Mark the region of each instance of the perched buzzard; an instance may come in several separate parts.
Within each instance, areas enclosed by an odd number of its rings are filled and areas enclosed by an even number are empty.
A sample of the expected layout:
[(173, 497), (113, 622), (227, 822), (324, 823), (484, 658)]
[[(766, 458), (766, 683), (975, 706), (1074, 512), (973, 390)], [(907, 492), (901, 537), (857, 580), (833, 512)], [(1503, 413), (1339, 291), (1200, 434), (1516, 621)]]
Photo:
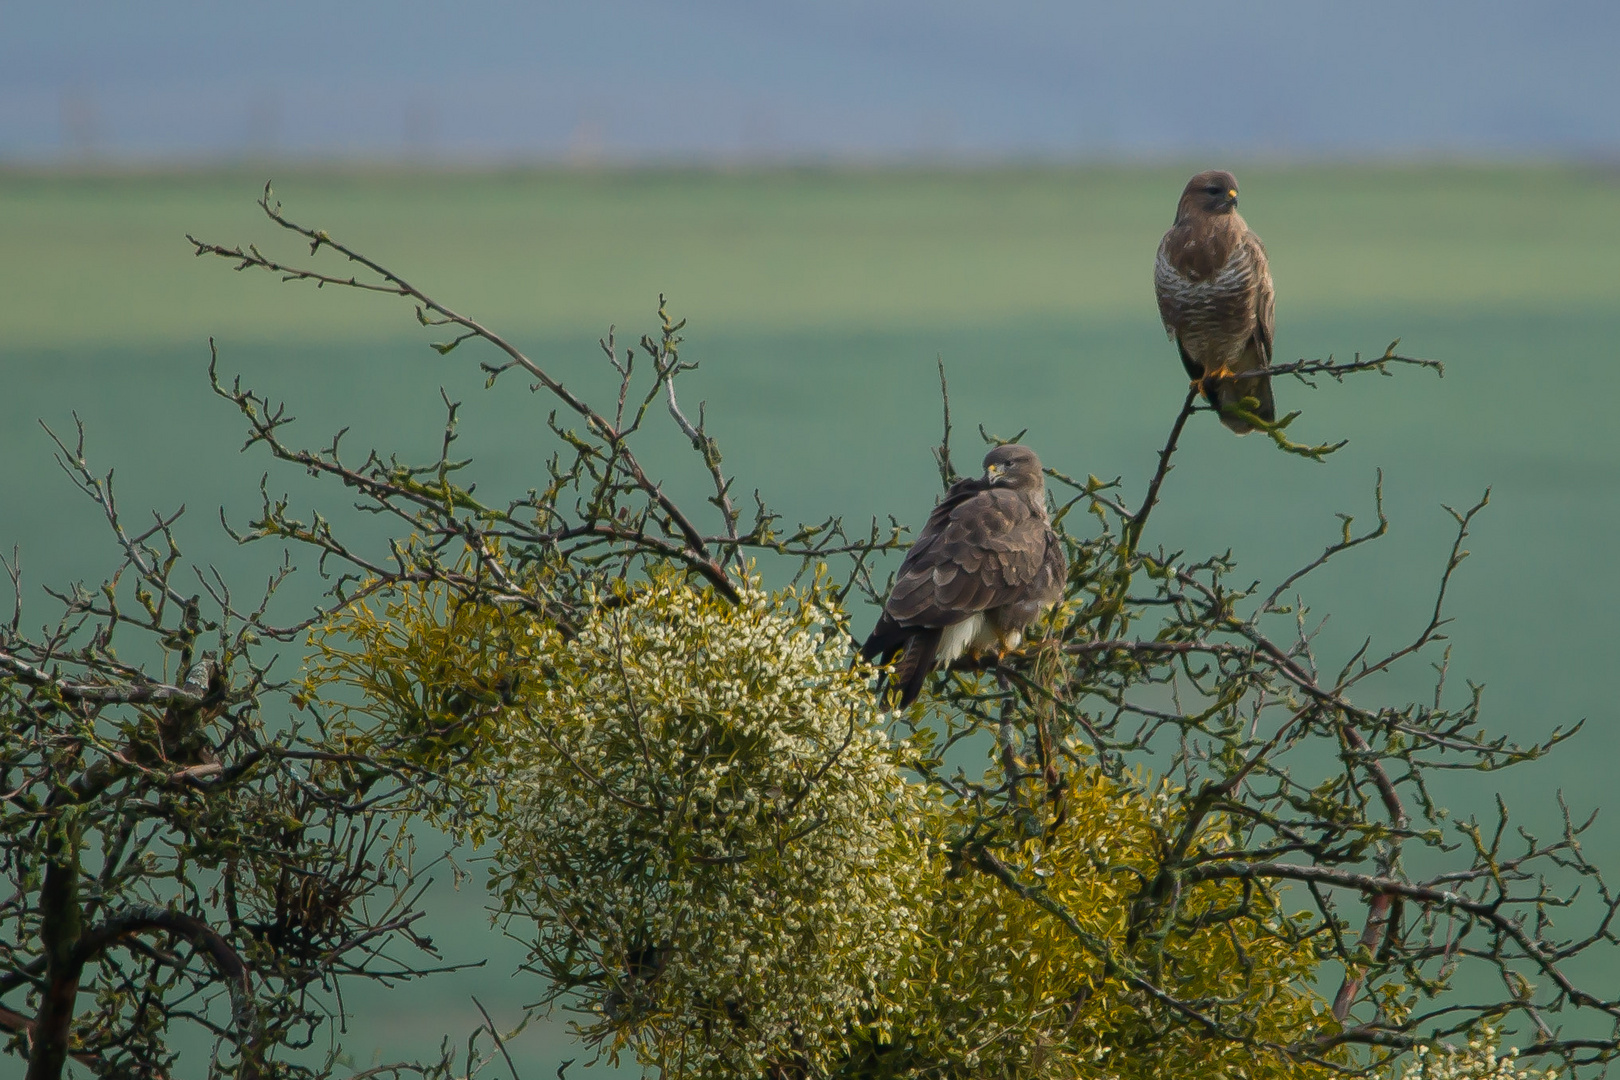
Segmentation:
[(1182, 193), (1173, 226), (1163, 237), (1155, 263), (1155, 284), (1159, 310), (1167, 332), (1176, 343), (1189, 378), (1199, 385), (1208, 401), (1222, 412), (1221, 423), (1240, 435), (1253, 430), (1251, 425), (1225, 412), (1247, 396), (1259, 400), (1255, 415), (1269, 422), (1276, 418), (1270, 380), (1266, 375), (1232, 378), (1268, 368), (1271, 360), (1274, 318), (1274, 292), (1264, 246), (1235, 209), (1238, 193), (1237, 180), (1227, 171), (1207, 171), (1192, 177)]
[(916, 699), (929, 671), (937, 664), (949, 664), (965, 651), (1008, 650), (1018, 647), (1024, 628), (1061, 597), (1067, 572), (1066, 558), (1046, 512), (1042, 466), (1036, 454), (1026, 446), (1011, 444), (995, 448), (984, 458), (985, 475), (953, 483), (904, 559), (880, 619), (861, 650), (866, 660), (901, 658), (894, 674), (904, 708)]

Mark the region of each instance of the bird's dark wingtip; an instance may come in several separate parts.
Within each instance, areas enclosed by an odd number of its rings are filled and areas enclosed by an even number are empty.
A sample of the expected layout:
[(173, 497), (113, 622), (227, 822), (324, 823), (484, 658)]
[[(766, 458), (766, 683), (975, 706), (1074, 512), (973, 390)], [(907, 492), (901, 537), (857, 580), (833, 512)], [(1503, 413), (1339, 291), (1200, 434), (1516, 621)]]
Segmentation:
[(919, 697), (929, 672), (933, 669), (942, 634), (941, 628), (915, 628), (905, 644), (905, 649), (895, 673), (895, 681), (901, 692), (899, 708), (906, 709)]
[(911, 633), (909, 629), (902, 627), (885, 613), (879, 619), (876, 625), (860, 649), (860, 657), (869, 662), (886, 662), (905, 645)]

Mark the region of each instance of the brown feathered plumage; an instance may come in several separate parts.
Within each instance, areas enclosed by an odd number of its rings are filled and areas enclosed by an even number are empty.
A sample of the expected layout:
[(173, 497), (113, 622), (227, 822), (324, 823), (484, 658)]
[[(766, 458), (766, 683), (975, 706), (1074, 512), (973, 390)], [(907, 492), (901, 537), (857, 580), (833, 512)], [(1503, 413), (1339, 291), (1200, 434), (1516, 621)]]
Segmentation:
[(862, 649), (863, 658), (885, 662), (900, 656), (894, 675), (903, 708), (915, 701), (930, 670), (937, 664), (948, 664), (963, 653), (1017, 648), (1024, 628), (1061, 597), (1067, 571), (1066, 558), (1046, 512), (1042, 467), (1036, 454), (1025, 446), (1011, 444), (994, 449), (984, 458), (985, 475), (953, 483), (904, 559), (880, 619)]
[(1163, 236), (1155, 264), (1155, 285), (1160, 314), (1169, 336), (1175, 341), (1189, 378), (1199, 383), (1206, 398), (1222, 413), (1222, 423), (1240, 435), (1253, 430), (1250, 424), (1226, 413), (1246, 396), (1259, 400), (1255, 415), (1268, 422), (1276, 420), (1269, 377), (1264, 374), (1233, 378), (1269, 368), (1272, 352), (1275, 297), (1264, 246), (1235, 209), (1239, 187), (1230, 172), (1208, 171), (1194, 176), (1183, 190), (1173, 227)]

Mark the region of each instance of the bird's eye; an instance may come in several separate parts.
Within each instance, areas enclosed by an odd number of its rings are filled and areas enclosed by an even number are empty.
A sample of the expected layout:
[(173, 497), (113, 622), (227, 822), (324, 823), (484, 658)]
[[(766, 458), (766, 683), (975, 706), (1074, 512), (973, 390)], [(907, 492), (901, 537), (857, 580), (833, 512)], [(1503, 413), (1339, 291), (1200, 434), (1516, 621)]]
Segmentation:
[(1211, 186), (1204, 189), (1207, 194), (1214, 195), (1219, 195), (1223, 194), (1223, 189), (1218, 186)]

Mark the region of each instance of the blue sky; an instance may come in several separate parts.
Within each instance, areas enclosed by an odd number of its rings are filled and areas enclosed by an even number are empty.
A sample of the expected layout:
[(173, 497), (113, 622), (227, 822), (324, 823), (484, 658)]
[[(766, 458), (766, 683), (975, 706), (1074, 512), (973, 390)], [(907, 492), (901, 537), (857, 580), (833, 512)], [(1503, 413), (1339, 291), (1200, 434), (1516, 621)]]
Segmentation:
[(1620, 155), (1620, 4), (1398, 1), (1327, 4), (1265, 0), (1090, 2), (923, 0), (713, 0), (562, 3), (286, 0), (277, 4), (158, 0), (140, 3), (0, 1), (0, 162), (95, 158), (116, 160), (225, 159), (269, 155), (486, 162), (544, 160), (839, 160), (1158, 157), (1209, 151), (1296, 156), (1555, 156), (1608, 160)]

